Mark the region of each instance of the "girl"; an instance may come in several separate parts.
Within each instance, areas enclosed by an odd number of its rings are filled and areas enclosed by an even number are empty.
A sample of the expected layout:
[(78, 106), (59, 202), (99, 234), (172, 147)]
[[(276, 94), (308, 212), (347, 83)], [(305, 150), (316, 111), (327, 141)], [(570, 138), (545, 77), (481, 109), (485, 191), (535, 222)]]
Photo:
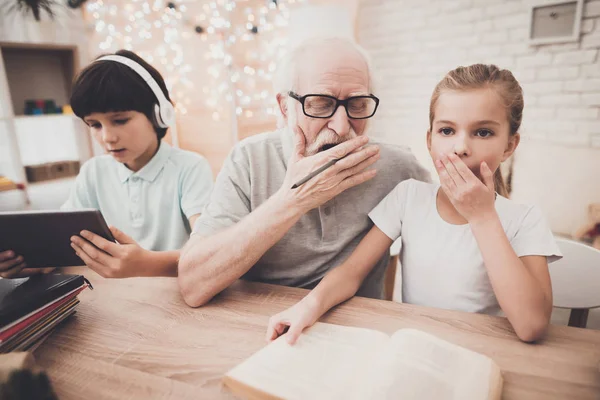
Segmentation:
[[(100, 210), (109, 224), (117, 225), (120, 229), (110, 227), (117, 243), (112, 243), (86, 230), (71, 238), (73, 249), (86, 265), (104, 277), (159, 276), (176, 276), (179, 250), (187, 240), (194, 222), (208, 201), (213, 182), (211, 169), (206, 159), (198, 154), (174, 148), (162, 141), (168, 126), (174, 125), (174, 112), (165, 83), (159, 72), (134, 53), (122, 50), (115, 54), (97, 59), (79, 74), (73, 86), (71, 105), (74, 113), (88, 125), (93, 136), (108, 154), (91, 159), (83, 165), (70, 195), (62, 209), (96, 208)], [(26, 261), (11, 251), (0, 253), (0, 277), (16, 277), (46, 271), (26, 268)]]
[(506, 191), (499, 167), (517, 149), (524, 102), (522, 89), (509, 70), (499, 70), (496, 66), (478, 64), (453, 70), (435, 87), (430, 104), (430, 127), (427, 133), (427, 145), (442, 184), (431, 184), (412, 180), (402, 181), (369, 215), (374, 225), (345, 263), (333, 270), (299, 303), (271, 318), (267, 333), (267, 340), (273, 340), (288, 328), (287, 339), (293, 345), (304, 328), (310, 326), (332, 307), (353, 296), (376, 262), (399, 236), (402, 241), (401, 257), (404, 302), (427, 306), (497, 315), (502, 309), (520, 339), (527, 342), (537, 340), (547, 328), (552, 308), (552, 295), (548, 264), (561, 256), (551, 232), (538, 208), (515, 203), (506, 198)]

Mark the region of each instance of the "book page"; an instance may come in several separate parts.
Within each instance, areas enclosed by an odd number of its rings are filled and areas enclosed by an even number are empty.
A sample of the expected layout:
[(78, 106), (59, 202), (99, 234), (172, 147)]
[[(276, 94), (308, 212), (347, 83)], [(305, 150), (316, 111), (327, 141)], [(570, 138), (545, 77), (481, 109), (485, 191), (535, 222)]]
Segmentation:
[(412, 329), (404, 329), (396, 332), (392, 337), (376, 362), (378, 370), (371, 370), (367, 378), (370, 383), (363, 391), (357, 392), (353, 398), (402, 399), (483, 399), (500, 398), (502, 382), (499, 369), (490, 358), (440, 339), (432, 335)]
[(364, 378), (366, 365), (372, 364), (372, 359), (380, 354), (380, 348), (387, 345), (390, 337), (379, 331), (320, 323), (317, 323), (302, 334), (294, 346), (290, 346), (284, 336), (263, 348), (226, 374), (225, 382), (229, 387), (232, 380), (271, 396), (244, 396), (254, 398), (317, 399), (347, 399), (355, 389), (352, 385), (361, 385), (357, 378)]

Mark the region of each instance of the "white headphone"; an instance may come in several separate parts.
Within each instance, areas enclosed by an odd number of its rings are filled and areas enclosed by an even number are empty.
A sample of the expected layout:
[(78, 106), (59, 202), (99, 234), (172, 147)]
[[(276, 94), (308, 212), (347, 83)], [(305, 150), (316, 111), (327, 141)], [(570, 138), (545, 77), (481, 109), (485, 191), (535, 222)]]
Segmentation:
[(154, 109), (154, 115), (156, 124), (161, 128), (175, 127), (175, 110), (172, 104), (168, 101), (163, 92), (147, 70), (139, 64), (132, 60), (126, 57), (117, 55), (108, 55), (95, 60), (98, 61), (114, 61), (126, 65), (136, 72), (148, 85), (158, 100), (158, 104), (155, 104)]

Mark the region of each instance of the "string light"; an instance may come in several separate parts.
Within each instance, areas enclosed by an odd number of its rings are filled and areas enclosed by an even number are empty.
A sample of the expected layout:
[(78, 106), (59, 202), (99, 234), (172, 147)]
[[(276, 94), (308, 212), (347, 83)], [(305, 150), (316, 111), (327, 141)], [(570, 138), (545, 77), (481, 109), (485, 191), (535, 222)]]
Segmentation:
[[(134, 51), (143, 58), (161, 69), (171, 97), (174, 102), (179, 113), (187, 114), (189, 105), (183, 99), (188, 98), (193, 88), (191, 77), (193, 70), (183, 56), (183, 46), (191, 40), (191, 36), (183, 34), (183, 19), (182, 10), (178, 10), (177, 2), (167, 2), (160, 0), (148, 1), (134, 0), (123, 2), (115, 0), (88, 0), (86, 4), (87, 16), (93, 26), (95, 33), (94, 37), (101, 52), (114, 52), (122, 48)], [(174, 4), (174, 9), (168, 6)]]
[[(220, 19), (209, 19), (210, 27), (214, 29), (214, 37), (220, 38), (210, 50), (206, 58), (212, 62), (207, 68), (209, 72), (215, 69), (228, 71), (222, 75), (222, 79), (227, 81), (227, 86), (215, 84), (211, 89), (209, 96), (229, 102), (236, 115), (247, 118), (261, 118), (272, 119), (274, 114), (275, 95), (272, 91), (272, 78), (277, 66), (276, 61), (283, 55), (287, 41), (285, 33), (288, 24), (291, 1), (271, 0), (241, 2), (232, 0), (219, 0), (218, 2), (212, 1), (209, 7), (220, 16)], [(225, 26), (218, 21), (229, 21)], [(303, 2), (306, 0), (297, 0), (293, 3)], [(223, 96), (227, 89), (230, 94)], [(240, 3), (244, 5), (243, 9), (239, 8)]]
[[(183, 0), (166, 1), (162, 0), (88, 0), (86, 4), (87, 16), (92, 25), (98, 48), (103, 52), (113, 52), (122, 48), (131, 49), (143, 58), (161, 69), (178, 114), (187, 114), (192, 106), (198, 108), (198, 98), (208, 108), (213, 119), (218, 122), (225, 114), (246, 118), (272, 118), (275, 112), (272, 78), (277, 66), (276, 61), (283, 53), (287, 41), (285, 33), (292, 5), (309, 0), (253, 0), (249, 1), (229, 0), (197, 0), (198, 4)], [(202, 57), (206, 62), (190, 65), (190, 54), (199, 47), (208, 49)], [(201, 88), (195, 88), (193, 77), (198, 74), (206, 74), (209, 78)]]

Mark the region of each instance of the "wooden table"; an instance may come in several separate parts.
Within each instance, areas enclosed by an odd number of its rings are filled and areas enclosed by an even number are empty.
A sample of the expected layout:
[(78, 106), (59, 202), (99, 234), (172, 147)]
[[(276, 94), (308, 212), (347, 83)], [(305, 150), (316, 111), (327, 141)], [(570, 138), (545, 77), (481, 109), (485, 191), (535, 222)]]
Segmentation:
[[(179, 295), (176, 280), (171, 278), (139, 278), (119, 280), (106, 280), (82, 268), (74, 268), (64, 272), (85, 274), (95, 287), (94, 291), (86, 290), (80, 295), (81, 303), (76, 314), (59, 327), (34, 353), (40, 365), (48, 371), (60, 399), (98, 398), (109, 399), (149, 398), (156, 399), (177, 398), (212, 399), (233, 397), (220, 383), (224, 373), (265, 345), (265, 335), (268, 318), (299, 300), (307, 291), (300, 289), (244, 282), (238, 282), (218, 296), (205, 307), (193, 309), (186, 306)], [(600, 399), (600, 331), (551, 325), (547, 337), (539, 344), (531, 345), (520, 343), (505, 318), (448, 311), (362, 298), (354, 298), (326, 315), (322, 321), (331, 323), (377, 329), (391, 334), (399, 328), (412, 327), (435, 334), (442, 338), (492, 357), (501, 367), (505, 381), (504, 399)]]

